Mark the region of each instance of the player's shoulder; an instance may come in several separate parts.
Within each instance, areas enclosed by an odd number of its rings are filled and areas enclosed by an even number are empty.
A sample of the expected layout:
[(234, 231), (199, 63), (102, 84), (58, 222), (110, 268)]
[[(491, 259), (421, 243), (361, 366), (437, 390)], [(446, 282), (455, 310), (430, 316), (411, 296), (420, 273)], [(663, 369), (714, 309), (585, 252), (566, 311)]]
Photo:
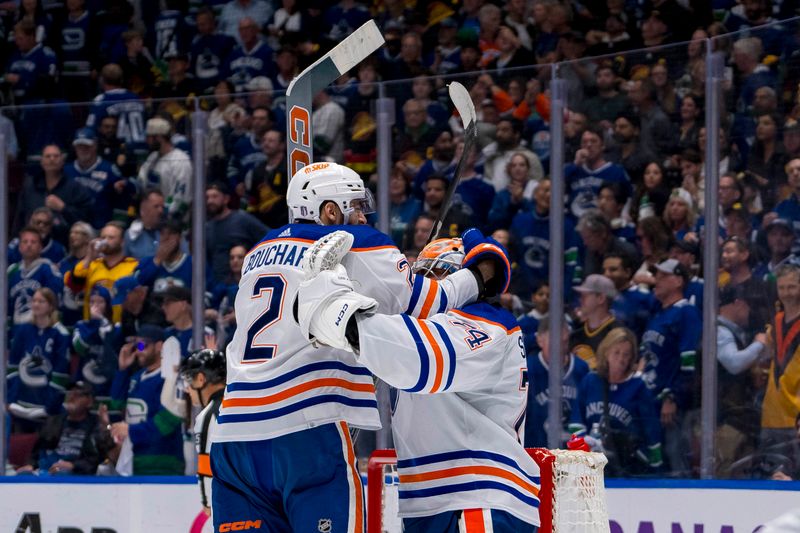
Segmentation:
[(381, 248), (397, 248), (388, 236), (369, 226), (342, 225), (336, 226), (327, 226), (316, 224), (288, 224), (267, 233), (262, 242), (283, 239), (313, 242), (335, 231), (344, 231), (350, 233), (355, 238), (351, 250), (355, 252), (368, 251)]
[(520, 327), (516, 318), (508, 311), (500, 307), (482, 301), (469, 304), (453, 310), (451, 312), (462, 317), (503, 329), (508, 335), (520, 331)]

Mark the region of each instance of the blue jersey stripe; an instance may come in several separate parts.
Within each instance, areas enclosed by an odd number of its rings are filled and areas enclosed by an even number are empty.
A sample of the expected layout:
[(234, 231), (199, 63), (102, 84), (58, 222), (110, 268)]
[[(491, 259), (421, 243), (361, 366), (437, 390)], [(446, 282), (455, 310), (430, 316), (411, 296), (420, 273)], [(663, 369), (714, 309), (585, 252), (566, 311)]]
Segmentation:
[(369, 370), (363, 367), (350, 366), (338, 361), (322, 361), (309, 364), (295, 369), (282, 375), (267, 381), (251, 383), (249, 382), (236, 382), (228, 384), (226, 388), (226, 392), (260, 390), (276, 386), (284, 383), (304, 374), (321, 370), (339, 370), (357, 375), (366, 376), (371, 376)]
[(455, 350), (446, 332), (442, 326), (434, 322), (432, 322), (447, 349), (449, 357), (449, 367), (447, 379), (442, 391), (446, 391), (452, 384), (454, 377), (456, 363)]
[(417, 305), (419, 300), (423, 284), (424, 286), (425, 278), (420, 275), (416, 275), (413, 282), (412, 293), (406, 313), (409, 314), (413, 314), (413, 311)]
[(411, 319), (407, 315), (403, 314), (402, 317), (406, 326), (409, 330), (415, 342), (420, 359), (420, 376), (418, 381), (411, 389), (404, 389), (408, 392), (418, 392), (422, 390), (428, 381), (429, 373), (429, 356), (425, 345)]
[(448, 301), (446, 293), (443, 289), (439, 291), (440, 300), (440, 304), (438, 309), (438, 313), (444, 313), (447, 309)]
[(540, 478), (528, 475), (516, 462), (506, 456), (491, 452), (480, 450), (458, 450), (456, 451), (439, 453), (425, 456), (408, 459), (398, 460), (397, 465), (398, 468), (408, 468), (447, 461), (466, 459), (486, 459), (507, 465), (517, 470), (536, 485), (540, 484)]
[(399, 499), (423, 498), (460, 492), (465, 492), (491, 489), (503, 491), (510, 494), (526, 504), (536, 508), (539, 508), (539, 500), (511, 487), (499, 482), (487, 480), (479, 480), (465, 483), (445, 485), (423, 489), (409, 490), (399, 490)]
[(335, 394), (327, 394), (306, 399), (279, 409), (255, 413), (235, 414), (220, 414), (217, 419), (218, 424), (270, 420), (284, 416), (305, 408), (325, 403), (337, 403), (346, 405), (352, 407), (377, 408), (377, 403), (375, 399), (357, 399)]

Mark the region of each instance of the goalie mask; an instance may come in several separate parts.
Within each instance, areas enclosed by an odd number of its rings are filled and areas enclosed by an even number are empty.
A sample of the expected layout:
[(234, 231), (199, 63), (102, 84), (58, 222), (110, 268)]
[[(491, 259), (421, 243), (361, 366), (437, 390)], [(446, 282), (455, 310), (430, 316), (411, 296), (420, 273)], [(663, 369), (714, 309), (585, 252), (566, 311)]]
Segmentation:
[(463, 245), (461, 239), (457, 238), (444, 238), (435, 240), (424, 247), (412, 267), (414, 273), (437, 279), (442, 279), (460, 269), (465, 255)]
[(372, 194), (365, 186), (360, 176), (350, 168), (334, 163), (315, 163), (304, 167), (296, 172), (289, 183), (287, 191), (287, 202), (289, 210), (289, 222), (293, 223), (299, 220), (313, 221), (320, 225), (320, 211), (324, 203), (328, 201), (335, 202), (343, 213), (345, 225), (353, 212), (359, 211), (365, 215), (374, 213), (374, 202)]

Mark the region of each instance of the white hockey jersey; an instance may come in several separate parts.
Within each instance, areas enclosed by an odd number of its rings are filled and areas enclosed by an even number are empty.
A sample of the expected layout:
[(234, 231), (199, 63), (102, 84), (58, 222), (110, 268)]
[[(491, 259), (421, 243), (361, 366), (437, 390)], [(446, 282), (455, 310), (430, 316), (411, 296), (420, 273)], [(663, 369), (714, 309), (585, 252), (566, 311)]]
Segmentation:
[(478, 302), (423, 320), (401, 315), (357, 316), (360, 349), (357, 360), (386, 382), (399, 389), (392, 425), (398, 460), (400, 517), (430, 516), (442, 512), (475, 508), (489, 508), (507, 511), (521, 520), (539, 526), (539, 468), (522, 446), (520, 436), (525, 417), (526, 393), (522, 380), (525, 367), (525, 350), (519, 326), (512, 314), (483, 302)]
[(407, 313), (423, 317), (475, 299), (479, 290), (472, 272), (457, 273), (441, 283), (413, 275), (407, 260), (385, 235), (368, 226), (324, 226), (305, 224), (292, 224), (270, 232), (245, 258), (235, 306), (238, 327), (227, 349), (227, 386), (212, 440), (216, 442), (262, 440), (340, 420), (354, 426), (372, 430), (381, 428), (371, 373), (358, 362), (352, 353), (326, 347), (314, 348), (301, 333), (293, 312), (298, 287), (303, 280), (301, 261), (308, 248), (319, 238), (338, 229), (354, 234), (354, 246), (342, 261), (357, 290), (379, 301), (379, 313)]

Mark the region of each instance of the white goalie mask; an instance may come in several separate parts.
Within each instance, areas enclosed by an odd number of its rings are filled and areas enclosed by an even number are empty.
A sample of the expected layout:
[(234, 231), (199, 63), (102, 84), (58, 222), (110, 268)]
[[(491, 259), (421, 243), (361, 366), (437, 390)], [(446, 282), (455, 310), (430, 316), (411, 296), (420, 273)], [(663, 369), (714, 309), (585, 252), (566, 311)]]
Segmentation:
[(366, 188), (362, 179), (356, 172), (345, 166), (334, 163), (314, 163), (298, 170), (294, 175), (289, 183), (287, 190), (287, 202), (289, 210), (289, 222), (293, 223), (299, 220), (313, 221), (320, 225), (320, 210), (324, 202), (331, 201), (336, 203), (343, 213), (345, 224), (353, 212), (358, 210), (367, 215), (374, 212), (374, 200), (370, 191)]

